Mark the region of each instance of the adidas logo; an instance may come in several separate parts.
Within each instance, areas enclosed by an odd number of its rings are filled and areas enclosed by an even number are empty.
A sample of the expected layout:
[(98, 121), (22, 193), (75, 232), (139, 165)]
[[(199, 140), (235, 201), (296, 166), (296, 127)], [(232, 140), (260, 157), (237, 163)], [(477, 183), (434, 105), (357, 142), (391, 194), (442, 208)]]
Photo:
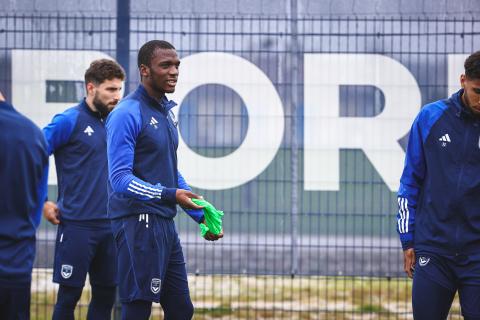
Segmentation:
[(448, 133), (439, 138), (439, 141), (442, 142), (442, 146), (444, 147), (448, 144), (446, 143), (450, 143), (451, 141), (449, 136)]
[(151, 120), (149, 124), (153, 126), (154, 126), (155, 129), (157, 129), (157, 126), (158, 122), (152, 115)]
[(89, 136), (91, 136), (94, 132), (94, 130), (90, 127), (92, 126), (87, 126), (85, 130), (84, 129), (84, 133), (85, 133)]
[(451, 142), (450, 138), (448, 134), (448, 133), (444, 135), (440, 138), (439, 137), (439, 141), (447, 142)]

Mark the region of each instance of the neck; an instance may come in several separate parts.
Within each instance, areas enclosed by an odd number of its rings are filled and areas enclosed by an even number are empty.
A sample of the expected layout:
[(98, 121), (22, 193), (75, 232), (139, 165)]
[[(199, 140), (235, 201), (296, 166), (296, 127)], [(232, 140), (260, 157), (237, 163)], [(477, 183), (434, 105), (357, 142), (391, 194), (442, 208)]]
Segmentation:
[(164, 92), (156, 90), (153, 88), (152, 87), (149, 83), (145, 82), (142, 81), (142, 84), (147, 92), (149, 96), (150, 96), (156, 100), (156, 101), (160, 101), (161, 99), (165, 94)]
[(464, 106), (468, 106), (467, 103), (466, 99), (465, 98), (465, 91), (463, 91), (461, 95), (461, 100), (464, 105)]
[(86, 103), (90, 110), (94, 112), (98, 112), (98, 111), (93, 102), (93, 97), (87, 96), (85, 100)]

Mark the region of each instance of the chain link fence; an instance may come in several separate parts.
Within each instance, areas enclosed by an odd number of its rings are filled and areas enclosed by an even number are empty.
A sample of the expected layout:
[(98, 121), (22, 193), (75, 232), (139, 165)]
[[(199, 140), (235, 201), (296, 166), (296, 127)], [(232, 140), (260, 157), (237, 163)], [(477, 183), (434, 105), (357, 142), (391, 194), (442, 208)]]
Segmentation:
[[(411, 282), (404, 277), (401, 249), (396, 233), (396, 189), (409, 126), (420, 107), (427, 102), (443, 98), (456, 88), (464, 57), (480, 47), (480, 22), (474, 20), (394, 18), (348, 18), (291, 19), (274, 17), (184, 16), (130, 16), (127, 91), (134, 90), (139, 80), (136, 64), (137, 49), (148, 40), (163, 39), (174, 44), (182, 60), (178, 93), (174, 97), (179, 103), (177, 114), (183, 146), (179, 152), (180, 169), (198, 192), (225, 212), (224, 226), (225, 238), (215, 243), (203, 241), (195, 224), (180, 210), (176, 220), (185, 253), (197, 319), (411, 319)], [(117, 18), (113, 16), (39, 15), (4, 15), (0, 16), (0, 87), (20, 110), (42, 127), (55, 115), (83, 97), (82, 77), (86, 62), (106, 54), (115, 59), (117, 51)], [(37, 251), (32, 288), (32, 319), (51, 318), (57, 287), (51, 283), (56, 228), (43, 221), (38, 232)], [(77, 310), (78, 319), (85, 319), (89, 298), (88, 284)], [(52, 199), (56, 197), (55, 176), (51, 174), (49, 194)], [(451, 319), (460, 319), (459, 306), (455, 301)], [(152, 319), (162, 319), (160, 308), (155, 307)], [(117, 304), (113, 316), (118, 317), (119, 308)], [(220, 176), (207, 175), (217, 170)]]

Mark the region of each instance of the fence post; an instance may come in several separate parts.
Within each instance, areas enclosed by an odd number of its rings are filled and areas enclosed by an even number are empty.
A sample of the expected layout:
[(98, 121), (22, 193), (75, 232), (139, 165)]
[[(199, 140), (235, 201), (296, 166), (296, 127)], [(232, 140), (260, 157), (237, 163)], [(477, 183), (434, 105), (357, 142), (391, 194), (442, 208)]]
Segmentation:
[[(117, 0), (117, 13), (116, 36), (116, 58), (118, 63), (124, 68), (126, 75), (126, 84), (130, 82), (129, 62), (130, 40), (130, 0)], [(125, 84), (125, 90), (124, 92), (126, 96), (129, 91), (129, 86)]]
[[(130, 80), (129, 63), (130, 41), (130, 0), (117, 0), (117, 12), (116, 35), (116, 56), (117, 62), (125, 69), (126, 77), (124, 95), (128, 94), (130, 89), (128, 84)], [(118, 286), (117, 288), (116, 299), (113, 312), (113, 319), (117, 320), (121, 319), (121, 305), (118, 293)]]
[(290, 43), (290, 51), (287, 66), (291, 75), (291, 87), (290, 98), (286, 106), (290, 110), (292, 118), (291, 123), (291, 130), (292, 134), (291, 143), (291, 177), (292, 181), (291, 196), (291, 277), (294, 277), (298, 271), (298, 214), (299, 210), (298, 189), (298, 159), (297, 108), (299, 104), (298, 85), (298, 66), (300, 62), (297, 21), (297, 0), (290, 0), (290, 26), (291, 30)]

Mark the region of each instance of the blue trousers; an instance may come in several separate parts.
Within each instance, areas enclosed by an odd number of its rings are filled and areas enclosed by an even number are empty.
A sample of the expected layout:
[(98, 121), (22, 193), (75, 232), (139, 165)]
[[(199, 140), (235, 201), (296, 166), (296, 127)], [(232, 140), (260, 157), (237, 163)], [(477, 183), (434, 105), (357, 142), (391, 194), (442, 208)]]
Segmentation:
[(424, 252), (416, 252), (417, 261), (415, 267), (413, 282), (412, 300), (414, 320), (436, 320), (447, 319), (450, 308), (456, 293), (458, 290), (462, 314), (466, 320), (480, 320), (480, 261), (473, 257), (469, 257), (464, 255), (450, 256), (442, 256), (437, 254)]

